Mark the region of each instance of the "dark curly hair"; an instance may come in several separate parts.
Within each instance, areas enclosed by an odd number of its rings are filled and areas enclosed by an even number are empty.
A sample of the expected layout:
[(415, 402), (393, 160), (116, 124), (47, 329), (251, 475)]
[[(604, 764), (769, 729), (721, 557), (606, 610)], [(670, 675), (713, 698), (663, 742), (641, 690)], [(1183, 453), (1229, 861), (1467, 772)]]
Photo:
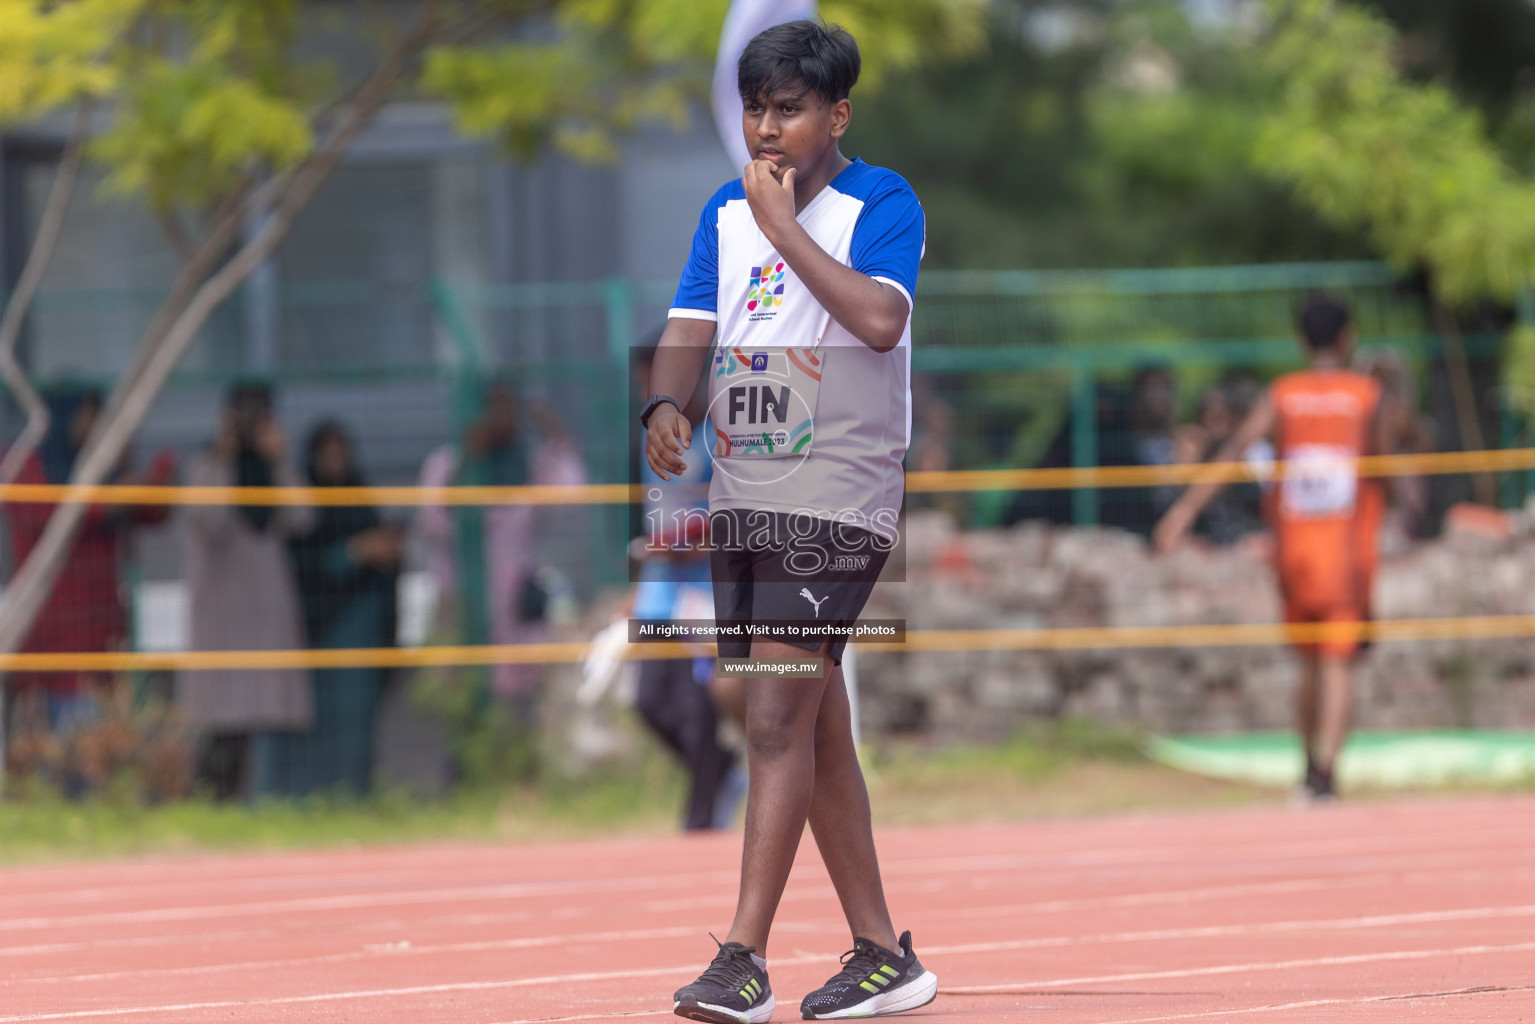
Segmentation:
[(861, 62), (856, 41), (845, 29), (816, 20), (797, 20), (774, 26), (758, 34), (745, 47), (738, 64), (738, 90), (743, 100), (761, 99), (788, 88), (803, 88), (829, 104), (847, 98), (859, 77)]

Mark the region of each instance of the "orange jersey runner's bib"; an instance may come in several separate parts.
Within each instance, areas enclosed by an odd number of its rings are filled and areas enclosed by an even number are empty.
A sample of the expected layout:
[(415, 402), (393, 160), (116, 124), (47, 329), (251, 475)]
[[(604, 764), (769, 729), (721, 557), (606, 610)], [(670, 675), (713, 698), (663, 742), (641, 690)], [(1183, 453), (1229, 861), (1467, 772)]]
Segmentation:
[[(1368, 452), (1368, 436), (1380, 402), (1380, 386), (1372, 377), (1346, 370), (1309, 370), (1286, 375), (1273, 383), (1270, 396), (1275, 410), (1277, 451), (1286, 468), (1272, 507), (1275, 523), (1278, 574), (1289, 622), (1355, 621), (1369, 617), (1375, 560), (1361, 549), (1374, 541), (1374, 529), (1366, 539), (1360, 528), (1377, 519), (1374, 492), (1360, 484), (1357, 461)], [(1347, 656), (1357, 647), (1356, 639), (1304, 646)]]

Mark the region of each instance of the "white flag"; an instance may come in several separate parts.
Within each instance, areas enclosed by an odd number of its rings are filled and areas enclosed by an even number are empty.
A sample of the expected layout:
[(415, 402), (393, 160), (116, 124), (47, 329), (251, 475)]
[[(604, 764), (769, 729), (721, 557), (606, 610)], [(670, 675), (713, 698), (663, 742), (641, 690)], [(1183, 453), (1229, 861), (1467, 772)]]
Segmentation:
[(746, 45), (754, 36), (776, 24), (815, 17), (815, 0), (733, 0), (722, 31), (713, 83), (713, 111), (718, 133), (735, 167), (741, 169), (752, 160), (742, 132), (742, 109), (737, 80), (737, 67), (740, 56)]

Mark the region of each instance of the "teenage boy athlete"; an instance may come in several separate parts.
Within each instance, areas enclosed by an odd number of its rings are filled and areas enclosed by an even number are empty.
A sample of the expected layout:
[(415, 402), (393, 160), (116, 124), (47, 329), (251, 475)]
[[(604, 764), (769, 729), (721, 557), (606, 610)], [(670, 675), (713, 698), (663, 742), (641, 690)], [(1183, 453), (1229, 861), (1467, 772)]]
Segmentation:
[[(1348, 308), (1338, 299), (1321, 294), (1306, 301), (1298, 317), (1298, 330), (1310, 351), (1310, 368), (1277, 378), (1216, 459), (1235, 463), (1255, 440), (1272, 436), (1286, 472), (1267, 502), (1276, 540), (1276, 568), (1288, 623), (1361, 622), (1370, 616), (1379, 515), (1374, 514), (1372, 495), (1358, 476), (1357, 459), (1382, 451), (1381, 387), (1374, 378), (1348, 369), (1354, 339)], [(1308, 761), (1304, 789), (1312, 799), (1334, 797), (1334, 766), (1347, 734), (1352, 698), (1352, 664), (1361, 646), (1358, 636), (1342, 636), (1295, 645), (1303, 661), (1298, 698), (1298, 725)], [(1159, 551), (1175, 547), (1222, 484), (1194, 485), (1170, 508), (1156, 528), (1155, 539)]]
[[(925, 234), (923, 211), (904, 179), (839, 153), (861, 61), (848, 32), (809, 20), (769, 28), (749, 42), (737, 66), (745, 135), (753, 161), (706, 204), (652, 372), (655, 391), (642, 414), (648, 463), (664, 477), (683, 470), (686, 458), (699, 458), (689, 422), (669, 395), (690, 395), (717, 337), (710, 373), (715, 472), (710, 493), (716, 619), (721, 623), (807, 621), (845, 625), (857, 619), (892, 545), (904, 488), (902, 459), (909, 440), (909, 318)], [(938, 983), (914, 956), (909, 933), (896, 934), (886, 905), (872, 835), (868, 797), (852, 738), (849, 701), (839, 666), (844, 640), (812, 638), (801, 643), (756, 638), (720, 640), (720, 658), (821, 659), (817, 678), (751, 678), (746, 681), (749, 784), (740, 890), (733, 924), (707, 971), (675, 994), (674, 1012), (690, 1019), (730, 1024), (768, 1021), (775, 1007), (765, 960), (771, 925), (807, 819), (854, 937), (842, 970), (800, 1004), (804, 1019), (884, 1015), (931, 1003)], [(737, 423), (757, 423), (756, 433), (731, 431)], [(763, 387), (770, 366), (782, 371)]]

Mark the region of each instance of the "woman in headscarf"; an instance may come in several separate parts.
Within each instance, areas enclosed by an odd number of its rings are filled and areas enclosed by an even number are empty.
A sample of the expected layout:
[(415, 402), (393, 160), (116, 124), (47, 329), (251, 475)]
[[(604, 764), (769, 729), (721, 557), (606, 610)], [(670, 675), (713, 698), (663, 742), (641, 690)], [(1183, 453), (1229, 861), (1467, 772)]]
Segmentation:
[[(165, 521), (167, 506), (95, 506), (90, 507), (63, 567), (22, 649), (25, 653), (96, 652), (125, 649), (129, 642), (128, 614), (120, 577), (132, 528)], [(48, 432), (36, 451), (26, 460), (15, 482), (22, 484), (66, 484), (102, 407), (102, 392), (90, 387), (63, 386), (45, 391), (44, 398), (50, 413)], [(13, 693), (34, 692), (45, 700), (49, 729), (56, 733), (68, 732), (95, 720), (95, 691), (107, 684), (107, 676), (97, 673), (13, 673), (8, 680)], [(9, 504), (8, 508), (14, 559), (20, 565), (35, 547), (55, 509), (55, 504)], [(156, 457), (147, 476), (130, 478), (119, 472), (112, 482), (168, 483), (175, 472), (174, 455), (164, 451)]]
[[(383, 525), (377, 510), (370, 506), (324, 506), (317, 509), (314, 527), (291, 543), (309, 645), (316, 648), (377, 648), (395, 645), (397, 614), (397, 585), (403, 545), (401, 531)], [(353, 667), (314, 672), (314, 721), (309, 732), (284, 740), (285, 790), (296, 795), (342, 789), (359, 796), (369, 790), (373, 774), (375, 729), (386, 669)], [(364, 485), (348, 432), (338, 421), (325, 421), (312, 432), (307, 447), (307, 480), (317, 487), (352, 487)]]
[[(536, 546), (540, 515), (571, 516), (571, 508), (538, 509), (530, 505), (495, 505), (487, 507), (425, 506), (419, 512), (415, 526), (428, 553), (430, 572), (440, 598), (440, 624), (468, 644), (516, 644), (537, 642), (543, 635)], [(428, 490), (453, 485), (565, 485), (586, 483), (585, 469), (577, 449), (556, 416), (536, 403), (527, 411), (508, 380), (492, 380), (482, 391), (479, 415), (467, 425), (460, 444), (442, 446), (428, 456), (420, 476), (419, 485)], [(492, 689), (498, 699), (529, 703), (539, 680), (539, 666), (502, 663), (491, 668)]]
[[(303, 647), (304, 639), (294, 575), (287, 553), (287, 541), (310, 530), (314, 512), (307, 507), (262, 505), (198, 505), (187, 508), (187, 562), (191, 647), (199, 651), (285, 650)], [(199, 774), (222, 797), (262, 795), (276, 791), (276, 754), (281, 734), (306, 731), (312, 723), (311, 683), (306, 670), (244, 668), (181, 671), (177, 679), (177, 699), (186, 722), (202, 740)], [(195, 486), (290, 487), (304, 482), (288, 456), (285, 436), (274, 414), (271, 389), (261, 383), (245, 383), (230, 389), (215, 442), (191, 461), (186, 482)]]

